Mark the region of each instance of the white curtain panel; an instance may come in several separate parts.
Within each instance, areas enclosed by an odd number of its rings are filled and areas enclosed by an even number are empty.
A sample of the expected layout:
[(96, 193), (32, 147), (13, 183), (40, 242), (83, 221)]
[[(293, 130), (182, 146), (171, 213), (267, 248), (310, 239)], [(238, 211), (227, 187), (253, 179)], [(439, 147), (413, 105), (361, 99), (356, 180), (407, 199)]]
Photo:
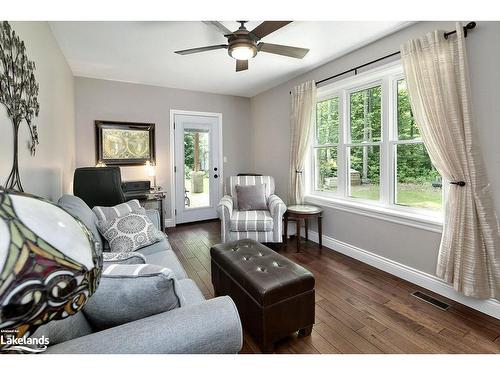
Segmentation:
[(451, 182), (445, 210), (444, 224), (437, 265), (437, 276), (452, 284), (456, 290), (467, 296), (479, 298), (500, 298), (500, 235), (489, 183), (477, 140), (472, 112), (472, 107), (464, 32), (461, 23), (456, 23), (456, 33), (445, 40), (443, 31), (435, 31), (415, 40), (410, 40), (401, 47), (402, 57), (413, 113), (424, 143), (434, 165), (444, 179)]
[(312, 129), (312, 116), (316, 95), (316, 85), (314, 81), (309, 81), (293, 88), (291, 95), (292, 102), (290, 148), (290, 169), (289, 194), (288, 200), (289, 204), (303, 204), (304, 190), (303, 171)]

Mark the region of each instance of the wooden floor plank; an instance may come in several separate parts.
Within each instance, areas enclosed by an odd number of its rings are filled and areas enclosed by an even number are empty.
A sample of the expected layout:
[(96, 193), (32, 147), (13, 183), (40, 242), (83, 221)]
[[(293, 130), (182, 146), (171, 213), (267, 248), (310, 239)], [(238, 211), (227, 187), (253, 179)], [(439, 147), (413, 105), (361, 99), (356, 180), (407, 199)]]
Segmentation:
[(336, 350), (337, 350), (341, 353), (348, 354), (358, 354), (362, 353), (361, 351), (340, 335), (334, 331), (325, 323), (322, 323), (315, 325), (315, 331), (325, 339), (330, 345), (334, 346)]
[[(393, 341), (385, 338), (384, 332), (376, 332), (365, 326), (365, 327), (357, 330), (358, 335), (359, 334), (367, 340), (371, 342), (386, 354), (395, 354), (410, 353), (408, 346), (404, 347), (393, 342)], [(411, 343), (409, 340), (408, 342), (410, 345)]]
[[(324, 300), (340, 309), (351, 316), (353, 318), (360, 322), (363, 326), (367, 326), (376, 332), (380, 332), (384, 331), (388, 328), (380, 322), (371, 314), (357, 309), (351, 304), (345, 301), (342, 297), (323, 289), (316, 289), (316, 294), (320, 293), (325, 295)], [(324, 303), (323, 304), (327, 306), (322, 306), (329, 312), (329, 306)], [(320, 305), (322, 304), (318, 302)]]
[(487, 343), (482, 340), (478, 339), (472, 335), (466, 334), (468, 335), (462, 336), (455, 332), (445, 328), (438, 335), (445, 337), (450, 341), (454, 343), (460, 343), (464, 353), (469, 353), (469, 352), (481, 354), (482, 353), (494, 353), (490, 344)]
[(428, 316), (417, 311), (410, 306), (400, 302), (391, 300), (384, 304), (384, 305), (397, 312), (408, 317), (414, 321), (434, 332), (438, 333), (444, 329), (443, 324), (435, 320)]
[(304, 337), (303, 339), (310, 342), (312, 346), (317, 349), (319, 353), (324, 354), (336, 354), (341, 353), (332, 345), (317, 332), (315, 327), (313, 327), (312, 334), (308, 337)]
[[(284, 251), (283, 246), (269, 244), (272, 248), (291, 260), (304, 266), (314, 274), (316, 279), (315, 322), (311, 336), (299, 338), (296, 333), (276, 343), (275, 352), (284, 354), (315, 353), (500, 353), (500, 321), (406, 281), (339, 253), (325, 249), (320, 256), (316, 243), (301, 243), (301, 253), (296, 252), (293, 236)], [(167, 230), (172, 247), (189, 276), (198, 286), (206, 298), (214, 298), (210, 275), (210, 246), (220, 242), (220, 224), (217, 220), (181, 225)], [(420, 290), (451, 305), (450, 310), (442, 311), (410, 295), (416, 290)], [(241, 354), (261, 353), (260, 349), (249, 334), (244, 330), (244, 342)]]
[(340, 336), (349, 342), (354, 346), (362, 353), (374, 353), (379, 354), (383, 352), (379, 348), (368, 341), (363, 337), (343, 323), (320, 306), (315, 307), (320, 310), (320, 315), (325, 324), (328, 326)]

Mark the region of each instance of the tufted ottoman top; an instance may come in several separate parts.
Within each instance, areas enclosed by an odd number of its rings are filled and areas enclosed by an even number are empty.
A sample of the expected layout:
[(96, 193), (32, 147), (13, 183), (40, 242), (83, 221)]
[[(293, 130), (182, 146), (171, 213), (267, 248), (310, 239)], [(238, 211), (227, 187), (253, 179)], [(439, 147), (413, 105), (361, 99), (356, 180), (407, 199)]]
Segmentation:
[(210, 251), (212, 259), (236, 282), (262, 306), (266, 306), (314, 289), (314, 277), (312, 273), (265, 246), (251, 239), (245, 239), (214, 245)]

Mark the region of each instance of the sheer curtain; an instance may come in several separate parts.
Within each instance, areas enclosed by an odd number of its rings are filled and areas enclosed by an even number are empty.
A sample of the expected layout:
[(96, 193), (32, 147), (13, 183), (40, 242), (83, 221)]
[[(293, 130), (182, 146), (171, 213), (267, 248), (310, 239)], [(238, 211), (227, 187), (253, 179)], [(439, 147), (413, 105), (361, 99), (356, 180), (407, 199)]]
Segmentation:
[(316, 86), (314, 81), (310, 81), (294, 87), (291, 93), (292, 102), (290, 148), (290, 175), (288, 204), (303, 204), (304, 190), (303, 171), (311, 133), (312, 131), (312, 114), (314, 106), (316, 94)]
[(412, 109), (424, 143), (434, 165), (444, 179), (451, 181), (445, 212), (445, 216), (436, 272), (437, 276), (452, 284), (456, 290), (467, 296), (479, 298), (500, 298), (500, 234), (487, 175), (478, 144), (474, 128), (464, 32), (461, 23), (456, 23), (457, 34), (445, 39), (442, 31), (435, 31), (417, 39), (409, 41), (401, 46), (402, 60), (406, 76)]

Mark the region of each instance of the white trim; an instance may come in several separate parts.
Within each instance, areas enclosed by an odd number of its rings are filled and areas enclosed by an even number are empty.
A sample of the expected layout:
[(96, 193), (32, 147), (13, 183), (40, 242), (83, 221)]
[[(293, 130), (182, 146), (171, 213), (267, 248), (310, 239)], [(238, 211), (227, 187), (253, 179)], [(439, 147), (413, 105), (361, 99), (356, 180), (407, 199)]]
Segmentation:
[(197, 116), (214, 117), (218, 118), (219, 126), (219, 165), (218, 169), (219, 175), (219, 201), (223, 194), (223, 186), (224, 176), (223, 171), (224, 167), (223, 158), (223, 133), (222, 128), (223, 124), (222, 119), (222, 113), (208, 112), (195, 111), (171, 109), (170, 112), (170, 130), (169, 134), (170, 138), (170, 148), (169, 152), (170, 162), (170, 193), (171, 218), (165, 220), (166, 226), (175, 227), (176, 223), (175, 216), (175, 204), (176, 200), (175, 189), (175, 176), (174, 172), (175, 162), (175, 142), (174, 125), (175, 115), (184, 115)]
[[(494, 299), (480, 300), (464, 296), (455, 291), (452, 286), (433, 275), (424, 272), (392, 260), (335, 239), (329, 236), (323, 235), (323, 244), (331, 250), (338, 252), (365, 263), (432, 291), (438, 294), (467, 306), (498, 319), (500, 319), (500, 303)], [(309, 230), (309, 239), (317, 243), (319, 237), (317, 232)]]
[(165, 228), (170, 227), (175, 227), (175, 220), (171, 218), (169, 219), (165, 219), (164, 222), (164, 226)]
[(321, 206), (344, 211), (391, 222), (397, 224), (409, 226), (433, 232), (442, 233), (442, 218), (438, 216), (426, 216), (401, 209), (393, 209), (371, 203), (364, 203), (354, 199), (349, 200), (344, 198), (327, 198), (316, 194), (314, 195), (306, 195), (304, 199), (308, 203), (315, 204)]
[(403, 72), (401, 60), (400, 59), (388, 63), (368, 70), (364, 72), (360, 72), (357, 74), (322, 86), (317, 89), (317, 100), (319, 101), (324, 98), (328, 98), (330, 95), (337, 96), (340, 91), (350, 91), (350, 88), (355, 85), (357, 87), (369, 86), (375, 82), (373, 81), (381, 80), (385, 75), (399, 74)]
[(170, 110), (170, 120), (169, 135), (170, 139), (169, 146), (170, 171), (170, 200), (171, 218), (166, 220), (171, 220), (171, 226), (175, 227), (176, 223), (175, 222), (175, 176), (174, 172), (175, 162), (175, 140), (174, 125), (176, 110)]

